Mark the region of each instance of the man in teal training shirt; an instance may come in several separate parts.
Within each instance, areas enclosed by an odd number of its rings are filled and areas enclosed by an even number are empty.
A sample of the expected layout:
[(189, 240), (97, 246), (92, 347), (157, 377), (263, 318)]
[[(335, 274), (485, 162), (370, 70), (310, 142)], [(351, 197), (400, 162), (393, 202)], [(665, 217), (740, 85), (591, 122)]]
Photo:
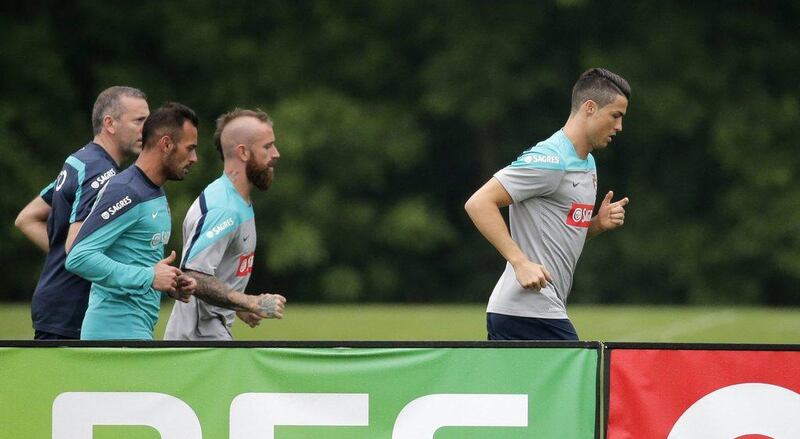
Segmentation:
[(88, 307), (82, 325), (81, 340), (151, 340), (160, 309), (161, 291), (181, 301), (188, 300), (197, 282), (186, 276), (177, 268), (170, 265), (175, 259), (175, 252), (164, 259), (164, 249), (170, 237), (171, 229), (170, 209), (162, 186), (168, 180), (183, 180), (196, 160), (198, 118), (192, 109), (177, 103), (167, 103), (152, 113), (145, 122), (142, 133), (143, 150), (134, 164), (111, 180), (98, 195), (96, 202), (84, 223), (67, 258), (66, 269), (92, 282)]

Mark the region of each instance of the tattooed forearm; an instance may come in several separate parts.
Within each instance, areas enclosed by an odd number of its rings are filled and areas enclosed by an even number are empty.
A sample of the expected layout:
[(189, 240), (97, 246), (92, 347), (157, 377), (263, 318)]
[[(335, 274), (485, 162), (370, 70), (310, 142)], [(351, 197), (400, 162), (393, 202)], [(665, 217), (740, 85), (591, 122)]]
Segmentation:
[(195, 296), (210, 304), (236, 310), (248, 310), (247, 304), (244, 301), (240, 300), (241, 294), (227, 286), (215, 277), (207, 274), (186, 270), (185, 274), (194, 278), (197, 282), (197, 286), (194, 292)]

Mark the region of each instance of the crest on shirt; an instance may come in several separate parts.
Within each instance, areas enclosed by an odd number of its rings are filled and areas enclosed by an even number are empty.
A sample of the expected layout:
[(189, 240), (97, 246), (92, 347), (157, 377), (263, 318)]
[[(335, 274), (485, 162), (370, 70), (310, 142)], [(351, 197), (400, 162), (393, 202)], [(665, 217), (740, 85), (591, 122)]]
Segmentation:
[(55, 187), (55, 191), (59, 191), (65, 182), (66, 180), (67, 175), (67, 171), (66, 170), (62, 170), (59, 174), (56, 180)]
[(168, 242), (171, 235), (171, 231), (162, 231), (153, 235), (150, 242), (150, 246), (154, 248), (160, 245), (166, 245)]
[(254, 253), (250, 253), (239, 256), (239, 263), (236, 274), (237, 277), (241, 277), (249, 275), (252, 272), (254, 259)]

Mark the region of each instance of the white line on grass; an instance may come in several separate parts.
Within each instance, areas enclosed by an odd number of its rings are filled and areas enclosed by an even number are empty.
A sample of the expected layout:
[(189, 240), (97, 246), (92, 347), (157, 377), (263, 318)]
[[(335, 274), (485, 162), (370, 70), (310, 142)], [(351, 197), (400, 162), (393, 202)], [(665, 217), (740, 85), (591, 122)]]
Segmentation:
[(675, 341), (680, 337), (700, 333), (709, 329), (735, 321), (738, 317), (738, 312), (731, 310), (726, 310), (699, 315), (693, 318), (674, 322), (666, 326), (655, 328), (648, 328), (647, 330), (630, 334), (625, 336), (625, 340), (636, 341), (642, 341), (665, 342)]

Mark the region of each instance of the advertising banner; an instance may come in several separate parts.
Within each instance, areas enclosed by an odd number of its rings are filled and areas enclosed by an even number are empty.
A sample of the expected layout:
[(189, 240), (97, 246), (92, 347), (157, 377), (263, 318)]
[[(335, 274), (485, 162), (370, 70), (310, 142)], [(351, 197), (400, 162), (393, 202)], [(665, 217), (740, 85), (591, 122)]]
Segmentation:
[(608, 371), (608, 400), (607, 439), (661, 438), (674, 439), (781, 439), (800, 438), (800, 351), (791, 351), (724, 348), (712, 349), (615, 349), (609, 344)]
[(383, 439), (525, 438), (594, 439), (596, 435), (599, 344), (584, 343), (577, 347), (230, 347), (128, 347), (0, 347), (0, 437), (34, 439), (211, 439), (314, 438)]

